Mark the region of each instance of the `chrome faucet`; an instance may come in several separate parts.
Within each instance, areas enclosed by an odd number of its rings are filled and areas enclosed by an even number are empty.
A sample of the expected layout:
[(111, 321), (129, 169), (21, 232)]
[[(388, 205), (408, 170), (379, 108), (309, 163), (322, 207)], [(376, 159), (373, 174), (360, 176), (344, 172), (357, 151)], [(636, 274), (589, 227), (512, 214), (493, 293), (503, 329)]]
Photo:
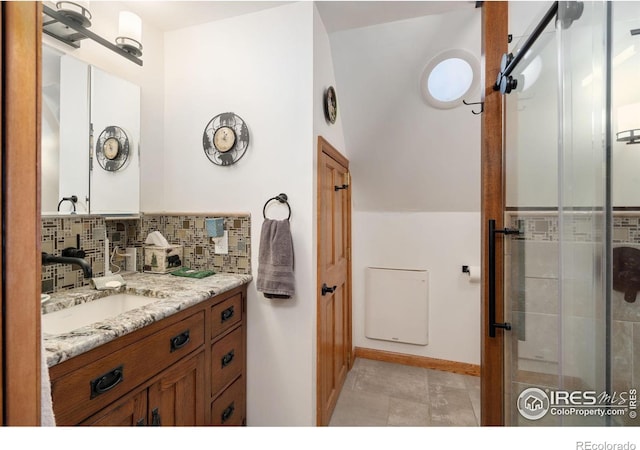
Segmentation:
[(54, 264), (55, 263), (75, 265), (82, 267), (84, 278), (92, 278), (92, 268), (89, 264), (85, 259), (79, 257), (61, 256), (57, 256), (42, 252), (42, 265)]

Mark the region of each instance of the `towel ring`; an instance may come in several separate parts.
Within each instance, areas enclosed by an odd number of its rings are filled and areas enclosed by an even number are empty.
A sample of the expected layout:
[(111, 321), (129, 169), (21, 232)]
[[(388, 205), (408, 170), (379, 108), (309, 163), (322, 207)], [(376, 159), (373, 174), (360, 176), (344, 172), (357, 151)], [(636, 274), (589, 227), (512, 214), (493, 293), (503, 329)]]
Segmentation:
[(281, 203), (282, 203), (286, 204), (289, 211), (289, 215), (287, 218), (288, 221), (291, 217), (291, 208), (288, 202), (288, 197), (286, 194), (282, 193), (278, 195), (269, 199), (265, 204), (263, 208), (263, 216), (265, 220), (266, 218), (266, 210), (267, 206), (271, 201), (276, 200)]

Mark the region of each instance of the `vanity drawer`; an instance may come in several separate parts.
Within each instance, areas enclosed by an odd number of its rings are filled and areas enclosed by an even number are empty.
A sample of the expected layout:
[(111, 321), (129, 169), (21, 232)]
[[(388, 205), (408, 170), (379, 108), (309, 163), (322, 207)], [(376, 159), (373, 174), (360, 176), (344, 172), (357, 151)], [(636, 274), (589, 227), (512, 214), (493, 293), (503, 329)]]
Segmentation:
[(107, 405), (199, 347), (204, 344), (204, 311), (200, 311), (153, 334), (149, 335), (134, 343), (126, 346), (98, 359), (89, 352), (74, 358), (82, 358), (87, 361), (82, 367), (66, 375), (52, 381), (52, 396), (57, 425), (74, 425)]
[(243, 328), (239, 327), (212, 345), (211, 374), (212, 394), (215, 395), (235, 378), (242, 374), (244, 367), (245, 358), (243, 340)]
[(222, 425), (227, 426), (237, 426), (244, 425), (246, 413), (246, 402), (245, 379), (242, 377), (236, 381), (217, 398), (211, 405), (211, 421), (212, 425), (218, 426)]
[(243, 309), (242, 294), (239, 293), (215, 305), (211, 309), (211, 337), (214, 337), (220, 334), (242, 320), (243, 314)]

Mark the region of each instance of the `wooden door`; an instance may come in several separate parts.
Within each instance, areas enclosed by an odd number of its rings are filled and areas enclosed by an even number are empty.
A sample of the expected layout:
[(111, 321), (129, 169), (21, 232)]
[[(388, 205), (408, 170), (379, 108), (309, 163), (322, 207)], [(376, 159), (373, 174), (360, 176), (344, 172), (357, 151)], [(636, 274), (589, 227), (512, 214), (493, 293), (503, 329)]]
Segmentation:
[(147, 418), (147, 388), (142, 391), (118, 401), (113, 405), (105, 408), (97, 414), (89, 419), (80, 424), (84, 426), (143, 426), (148, 425)]
[(347, 373), (351, 366), (351, 264), (350, 257), (351, 233), (350, 178), (348, 168), (350, 162), (320, 136), (318, 142), (318, 264), (317, 331), (317, 424), (321, 426), (328, 424)]
[(205, 403), (204, 368), (204, 350), (195, 355), (175, 364), (161, 374), (159, 380), (149, 388), (148, 425), (174, 426), (203, 426), (205, 422)]
[(0, 308), (2, 316), (0, 331), (0, 355), (2, 359), (0, 366), (0, 413), (0, 424), (34, 426), (40, 424), (40, 293), (41, 279), (40, 230), (40, 141), (41, 2), (1, 2), (2, 51), (1, 59), (2, 85), (0, 97), (2, 101), (2, 124), (0, 134), (2, 141), (2, 193), (1, 224), (3, 253), (0, 257), (1, 279)]

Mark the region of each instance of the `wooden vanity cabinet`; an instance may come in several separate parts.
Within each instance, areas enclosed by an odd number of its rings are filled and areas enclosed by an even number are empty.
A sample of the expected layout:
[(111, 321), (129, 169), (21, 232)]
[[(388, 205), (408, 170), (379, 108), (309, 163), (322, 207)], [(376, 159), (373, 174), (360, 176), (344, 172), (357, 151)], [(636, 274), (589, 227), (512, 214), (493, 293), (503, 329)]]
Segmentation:
[(211, 322), (211, 340), (210, 415), (211, 425), (246, 425), (246, 332), (244, 298), (242, 294), (236, 294), (212, 307)]
[(147, 413), (148, 409), (147, 404), (147, 388), (142, 391), (127, 395), (121, 400), (105, 408), (90, 418), (82, 422), (81, 425), (92, 426), (142, 426), (148, 424)]
[(177, 363), (157, 377), (158, 379), (149, 386), (116, 402), (100, 411), (90, 418), (82, 422), (81, 425), (106, 426), (198, 426), (205, 425), (204, 390), (204, 349), (195, 355)]
[(54, 366), (50, 370), (53, 404), (57, 425), (127, 426), (160, 425), (165, 426), (242, 425), (246, 424), (246, 325), (245, 321), (246, 299), (246, 285), (218, 295), (164, 319)]

